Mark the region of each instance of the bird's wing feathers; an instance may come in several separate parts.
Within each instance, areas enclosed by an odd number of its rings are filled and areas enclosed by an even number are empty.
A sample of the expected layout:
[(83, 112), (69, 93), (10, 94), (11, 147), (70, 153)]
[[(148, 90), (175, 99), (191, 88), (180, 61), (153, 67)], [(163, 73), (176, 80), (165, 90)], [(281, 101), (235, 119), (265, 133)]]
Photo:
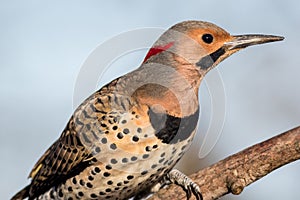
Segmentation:
[[(67, 126), (61, 136), (45, 153), (38, 161), (31, 172), (29, 177), (32, 178), (32, 181), (30, 189), (30, 194), (34, 194), (41, 193), (47, 191), (49, 187), (54, 185), (64, 180), (74, 173), (78, 173), (85, 167), (89, 164), (89, 160), (92, 159), (92, 156), (88, 150), (84, 146), (75, 132), (71, 130), (69, 126)], [(70, 120), (68, 125), (71, 124), (73, 120), (73, 116)]]

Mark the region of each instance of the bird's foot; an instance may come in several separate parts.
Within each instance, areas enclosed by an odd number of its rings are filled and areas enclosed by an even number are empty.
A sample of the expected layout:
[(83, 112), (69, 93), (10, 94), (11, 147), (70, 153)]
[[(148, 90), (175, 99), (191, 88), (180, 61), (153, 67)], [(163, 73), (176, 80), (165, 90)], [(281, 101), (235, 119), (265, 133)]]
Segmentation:
[(173, 169), (167, 174), (166, 179), (171, 183), (178, 185), (183, 188), (183, 189), (186, 193), (187, 197), (189, 200), (192, 194), (193, 193), (197, 200), (203, 200), (202, 193), (201, 195), (200, 187), (191, 179), (187, 176), (181, 172), (175, 169)]
[(203, 200), (202, 194), (201, 193), (200, 188), (194, 181), (184, 174), (178, 170), (174, 169), (173, 169), (163, 177), (157, 184), (150, 188), (141, 192), (137, 195), (134, 198), (134, 200), (146, 199), (147, 196), (157, 192), (161, 189), (168, 185), (173, 184), (175, 184), (183, 188), (183, 189), (186, 193), (187, 199), (191, 199), (190, 198), (193, 193), (197, 200)]

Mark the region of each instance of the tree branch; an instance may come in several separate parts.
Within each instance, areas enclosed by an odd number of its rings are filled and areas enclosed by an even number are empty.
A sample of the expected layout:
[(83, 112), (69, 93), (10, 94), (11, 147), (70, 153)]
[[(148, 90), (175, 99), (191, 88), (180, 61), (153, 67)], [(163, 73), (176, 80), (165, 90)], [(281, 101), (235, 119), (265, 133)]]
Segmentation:
[[(300, 158), (300, 126), (260, 143), (246, 149), (225, 159), (190, 176), (194, 180), (197, 182), (201, 189), (204, 199), (205, 200), (211, 200), (216, 199), (229, 193), (240, 194), (245, 187), (270, 173), (274, 170), (284, 165), (292, 162)], [(184, 191), (173, 183), (170, 187), (162, 189), (149, 198), (151, 200), (182, 199), (187, 199)]]

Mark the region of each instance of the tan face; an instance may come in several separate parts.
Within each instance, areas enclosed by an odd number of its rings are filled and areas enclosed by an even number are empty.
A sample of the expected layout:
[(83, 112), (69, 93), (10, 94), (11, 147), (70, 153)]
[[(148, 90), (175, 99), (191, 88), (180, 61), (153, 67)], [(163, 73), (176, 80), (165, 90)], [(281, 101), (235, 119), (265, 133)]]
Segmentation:
[[(192, 38), (194, 40), (203, 48), (206, 55), (210, 54), (216, 51), (221, 48), (224, 44), (226, 42), (231, 41), (233, 37), (228, 33), (225, 30), (216, 28), (215, 27), (213, 28), (193, 29), (187, 32), (188, 36)], [(206, 56), (204, 55), (198, 55), (201, 57)]]
[(230, 53), (223, 49), (225, 43), (233, 40), (233, 36), (224, 30), (212, 24), (206, 24), (206, 26), (201, 26), (196, 28), (192, 28), (184, 31), (179, 40), (174, 43), (177, 44), (176, 53), (183, 58), (190, 64), (198, 66), (202, 71), (206, 71), (214, 65), (218, 60), (221, 56), (226, 55), (225, 57), (229, 57)]

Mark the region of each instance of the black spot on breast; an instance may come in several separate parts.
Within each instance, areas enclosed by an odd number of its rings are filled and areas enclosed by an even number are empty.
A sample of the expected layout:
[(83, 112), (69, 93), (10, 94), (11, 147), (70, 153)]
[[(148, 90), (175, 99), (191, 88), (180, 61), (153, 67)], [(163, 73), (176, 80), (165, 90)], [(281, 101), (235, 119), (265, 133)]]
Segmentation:
[(107, 128), (107, 125), (103, 123), (101, 123), (101, 126), (105, 128), (106, 126)]
[(130, 132), (128, 128), (125, 128), (123, 131), (124, 134), (128, 134)]
[(154, 164), (150, 167), (153, 169), (157, 167), (157, 166), (158, 165)]
[(156, 113), (150, 108), (148, 112), (150, 119), (151, 124), (155, 130), (155, 134), (158, 138), (162, 140), (163, 143), (172, 144), (182, 141), (188, 138), (192, 133), (195, 129), (197, 125), (199, 113), (199, 109), (193, 114), (192, 115), (181, 118), (169, 115), (170, 114), (162, 113)]
[(113, 158), (112, 160), (111, 158), (111, 163), (114, 164), (118, 163), (117, 162), (117, 160)]
[(136, 156), (132, 156), (131, 159), (131, 161), (136, 161), (137, 159), (137, 157)]
[(95, 167), (94, 170), (96, 173), (100, 173), (101, 171), (99, 167)]
[(112, 143), (110, 146), (111, 149), (113, 150), (117, 149), (117, 147), (115, 143)]
[(103, 176), (104, 174), (104, 177), (109, 177), (111, 174), (108, 172), (104, 172)]
[(145, 154), (141, 157), (143, 157), (143, 159), (145, 159), (149, 157), (149, 154)]
[(97, 198), (97, 195), (93, 193), (89, 196), (92, 198)]
[(84, 195), (83, 192), (79, 191), (81, 192), (78, 192), (78, 196), (82, 197)]
[(113, 183), (114, 182), (110, 180), (106, 183), (109, 185), (112, 185)]
[(106, 144), (107, 143), (107, 139), (106, 138), (102, 138), (101, 140), (102, 144)]
[(84, 186), (85, 182), (81, 179), (79, 182), (81, 186)]
[(92, 188), (94, 186), (89, 182), (85, 185), (89, 188)]
[(127, 178), (129, 180), (133, 179), (135, 177), (132, 175), (128, 175)]
[(132, 139), (134, 142), (138, 142), (139, 141), (139, 137), (135, 135), (135, 136), (132, 137)]
[(142, 170), (141, 175), (144, 175), (148, 173), (148, 171), (146, 170), (144, 171), (143, 172)]
[(110, 165), (106, 165), (106, 167), (104, 167), (108, 170), (111, 170), (112, 168), (112, 166)]
[(92, 176), (88, 176), (88, 180), (93, 181), (94, 179), (94, 177)]
[(117, 135), (118, 140), (119, 139), (122, 139), (124, 137), (122, 133), (120, 131)]
[(146, 145), (145, 150), (149, 152), (150, 150), (151, 152), (151, 147), (149, 146), (147, 146)]
[(141, 128), (137, 128), (137, 132), (140, 133), (142, 132), (142, 129)]

